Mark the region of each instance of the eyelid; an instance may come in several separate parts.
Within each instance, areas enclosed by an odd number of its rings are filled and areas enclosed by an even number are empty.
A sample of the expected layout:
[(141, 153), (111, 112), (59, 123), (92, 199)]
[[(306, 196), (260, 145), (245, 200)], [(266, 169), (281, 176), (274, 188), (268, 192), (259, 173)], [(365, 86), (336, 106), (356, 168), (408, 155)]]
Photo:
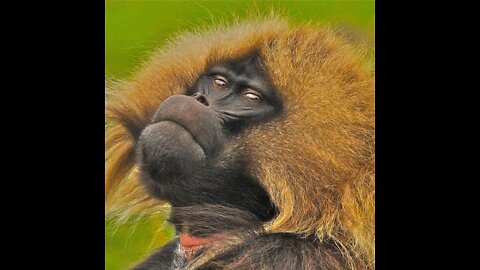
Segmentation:
[[(213, 78), (212, 82), (218, 87), (224, 88), (228, 87), (229, 82), (227, 78), (221, 75), (213, 75)], [(221, 81), (223, 83), (217, 83), (217, 80)]]
[(214, 74), (213, 77), (215, 79), (220, 79), (226, 81), (224, 82), (228, 82), (228, 79), (226, 78), (227, 77), (219, 74)]
[(248, 88), (244, 91), (244, 95), (251, 94), (252, 94), (258, 97), (258, 100), (261, 101), (265, 98), (264, 97), (262, 93), (256, 90), (249, 88)]
[(260, 92), (256, 90), (251, 88), (247, 88), (244, 92), (245, 94), (250, 93), (252, 93), (260, 97), (263, 97), (263, 94)]

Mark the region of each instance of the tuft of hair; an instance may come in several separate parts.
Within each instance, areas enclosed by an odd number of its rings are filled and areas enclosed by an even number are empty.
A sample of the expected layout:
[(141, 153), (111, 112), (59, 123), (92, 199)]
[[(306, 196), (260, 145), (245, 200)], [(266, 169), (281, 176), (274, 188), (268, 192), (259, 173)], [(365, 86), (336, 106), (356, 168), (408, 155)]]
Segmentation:
[[(367, 57), (366, 50), (349, 44), (342, 34), (328, 26), (311, 24), (296, 26), (289, 25), (286, 21), (273, 16), (268, 18), (252, 19), (181, 34), (155, 53), (140, 71), (130, 81), (115, 83), (107, 96), (106, 113), (106, 214), (122, 218), (140, 214), (165, 213), (165, 204), (149, 197), (138, 180), (138, 174), (135, 162), (135, 141), (161, 102), (171, 95), (184, 93), (209, 63), (236, 58), (255, 52), (260, 54), (262, 68), (268, 73), (284, 103), (284, 113), (269, 123), (257, 126), (238, 136), (251, 160), (250, 173), (258, 178), (268, 192), (279, 211), (278, 216), (262, 226), (266, 233), (290, 233), (298, 235), (315, 235), (320, 242), (326, 239), (342, 251), (346, 267), (353, 269), (374, 269), (375, 134), (374, 127), (374, 65)], [(305, 254), (314, 257), (322, 254)]]

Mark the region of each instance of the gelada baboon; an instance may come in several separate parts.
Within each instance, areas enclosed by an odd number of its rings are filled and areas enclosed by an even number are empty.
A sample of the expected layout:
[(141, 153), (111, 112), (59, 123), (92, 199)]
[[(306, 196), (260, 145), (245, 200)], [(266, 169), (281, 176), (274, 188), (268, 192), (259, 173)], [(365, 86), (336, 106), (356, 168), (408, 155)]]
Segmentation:
[(126, 215), (158, 213), (167, 202), (171, 209), (169, 220), (175, 227), (179, 236), (147, 257), (133, 269), (374, 269), (374, 69), (370, 58), (330, 27), (311, 25), (293, 26), (279, 18), (268, 18), (234, 23), (181, 35), (154, 54), (141, 70), (130, 81), (114, 83), (107, 88), (106, 121), (106, 215)]

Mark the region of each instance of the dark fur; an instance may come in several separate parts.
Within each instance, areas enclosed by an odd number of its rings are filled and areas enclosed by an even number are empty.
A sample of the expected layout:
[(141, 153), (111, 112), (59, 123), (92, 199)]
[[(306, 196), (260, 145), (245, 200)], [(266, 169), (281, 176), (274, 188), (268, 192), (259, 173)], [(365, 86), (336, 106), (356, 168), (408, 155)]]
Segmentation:
[[(331, 241), (324, 241), (320, 242), (313, 237), (302, 237), (296, 234), (278, 233), (274, 234), (259, 233), (248, 236), (243, 235), (243, 242), (223, 252), (197, 269), (204, 270), (235, 269), (239, 270), (256, 269), (274, 270), (283, 269), (287, 270), (292, 269), (312, 270), (317, 269), (325, 270), (334, 269), (341, 269), (347, 262), (340, 259), (342, 256), (337, 246)], [(178, 256), (177, 252), (179, 241), (175, 239), (165, 246), (157, 250), (141, 263), (132, 269), (135, 270), (143, 270), (174, 269), (173, 267), (175, 256)]]

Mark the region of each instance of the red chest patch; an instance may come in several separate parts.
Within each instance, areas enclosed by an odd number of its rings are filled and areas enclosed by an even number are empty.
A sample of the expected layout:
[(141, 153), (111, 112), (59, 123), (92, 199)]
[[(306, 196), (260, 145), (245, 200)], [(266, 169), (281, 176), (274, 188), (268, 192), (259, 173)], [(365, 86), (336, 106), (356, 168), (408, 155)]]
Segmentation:
[(190, 260), (195, 252), (202, 248), (202, 247), (210, 245), (216, 242), (220, 241), (224, 238), (221, 234), (214, 235), (207, 237), (194, 237), (187, 234), (180, 234), (180, 245), (184, 252), (185, 252), (187, 260)]

